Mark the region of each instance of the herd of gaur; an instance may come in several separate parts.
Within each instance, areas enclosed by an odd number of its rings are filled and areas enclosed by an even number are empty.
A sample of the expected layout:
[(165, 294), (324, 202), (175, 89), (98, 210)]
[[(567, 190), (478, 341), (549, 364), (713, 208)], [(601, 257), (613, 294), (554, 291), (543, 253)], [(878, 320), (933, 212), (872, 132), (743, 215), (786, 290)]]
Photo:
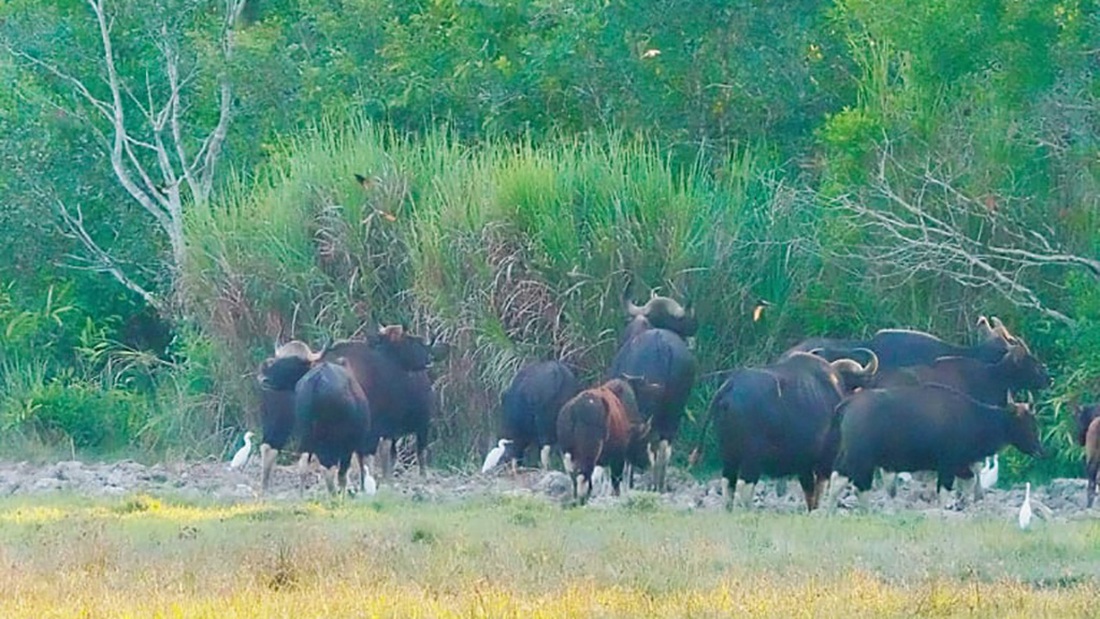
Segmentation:
[[(1030, 395), (1051, 385), (1048, 372), (1023, 341), (994, 316), (977, 319), (977, 344), (959, 347), (923, 331), (885, 328), (866, 341), (811, 338), (789, 349), (769, 365), (729, 370), (710, 404), (700, 437), (714, 426), (722, 469), (722, 492), (728, 503), (748, 504), (761, 477), (798, 479), (809, 511), (818, 507), (828, 487), (828, 504), (835, 506), (843, 489), (854, 484), (862, 504), (879, 469), (892, 496), (897, 473), (927, 471), (936, 474), (936, 490), (952, 491), (956, 478), (973, 484), (976, 499), (982, 495), (977, 473), (983, 460), (1009, 444), (1030, 457), (1044, 453)], [(522, 368), (501, 396), (502, 438), (486, 463), (487, 470), (500, 461), (516, 466), (533, 447), (544, 469), (549, 469), (552, 451), (557, 447), (577, 500), (583, 502), (592, 494), (594, 474), (607, 470), (613, 494), (619, 494), (624, 474), (631, 484), (634, 470), (649, 469), (652, 489), (666, 491), (669, 459), (698, 370), (689, 342), (698, 329), (693, 312), (670, 297), (653, 295), (643, 307), (632, 303), (628, 286), (622, 301), (628, 321), (611, 364), (597, 385), (584, 389), (568, 366), (558, 361), (537, 361)], [(449, 347), (393, 325), (362, 338), (328, 344), (318, 353), (299, 340), (282, 345), (261, 366), (262, 488), (267, 491), (277, 453), (296, 436), (303, 476), (313, 457), (322, 465), (329, 492), (344, 491), (353, 458), (359, 462), (360, 490), (370, 464), (380, 458), (383, 479), (392, 473), (397, 438), (414, 433), (419, 472), (425, 474), (425, 452), (434, 399), (428, 367), (447, 354)], [(1077, 407), (1078, 442), (1086, 448), (1087, 504), (1093, 506), (1100, 467), (1100, 404)], [(1028, 402), (1013, 402), (1013, 392), (1029, 391)], [(704, 442), (702, 437), (688, 460), (694, 463)]]

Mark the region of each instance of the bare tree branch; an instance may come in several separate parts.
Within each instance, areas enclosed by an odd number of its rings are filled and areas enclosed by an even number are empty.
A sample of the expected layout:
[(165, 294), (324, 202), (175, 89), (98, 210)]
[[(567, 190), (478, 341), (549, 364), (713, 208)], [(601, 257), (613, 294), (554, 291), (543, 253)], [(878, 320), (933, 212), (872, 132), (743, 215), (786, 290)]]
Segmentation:
[(890, 156), (888, 144), (880, 154), (876, 175), (864, 196), (842, 195), (830, 201), (853, 227), (865, 232), (858, 245), (833, 252), (838, 256), (860, 260), (899, 286), (922, 274), (938, 275), (965, 287), (992, 288), (1016, 305), (1036, 310), (1059, 321), (1072, 324), (1074, 319), (1045, 303), (1028, 274), (1033, 268), (1055, 266), (1083, 268), (1100, 277), (1100, 261), (1061, 250), (1049, 230), (1038, 230), (999, 212), (996, 200), (989, 198), (985, 201), (966, 195), (949, 176), (929, 162), (919, 174), (911, 173)]
[[(160, 101), (151, 75), (145, 73), (144, 96), (138, 96), (117, 69), (112, 36), (114, 18), (107, 9), (107, 0), (85, 0), (92, 12), (99, 35), (101, 65), (106, 74), (104, 81), (108, 95), (104, 99), (92, 92), (92, 83), (49, 62), (6, 44), (8, 53), (34, 68), (54, 76), (70, 86), (78, 99), (89, 103), (106, 121), (105, 127), (82, 114), (76, 115), (86, 120), (89, 130), (104, 140), (114, 176), (129, 195), (156, 221), (158, 230), (167, 237), (171, 251), (170, 265), (175, 278), (187, 257), (184, 230), (185, 187), (189, 206), (205, 209), (211, 197), (216, 168), (232, 117), (233, 92), (227, 68), (223, 65), (218, 70), (218, 118), (216, 126), (201, 140), (195, 156), (188, 157), (187, 141), (191, 139), (184, 127), (183, 89), (192, 83), (193, 68), (183, 80), (180, 75), (180, 53), (168, 39), (168, 24), (162, 25), (157, 46), (161, 53), (168, 94)], [(82, 211), (61, 205), (59, 211), (64, 230), (87, 249), (89, 268), (109, 274), (158, 309), (166, 307), (166, 303), (127, 275), (106, 250), (87, 232)], [(226, 65), (232, 60), (235, 27), (247, 0), (224, 0), (224, 19), (221, 25), (219, 47)]]
[(66, 235), (80, 242), (85, 249), (88, 255), (80, 257), (69, 256), (87, 264), (81, 266), (67, 265), (73, 268), (81, 268), (109, 274), (128, 289), (136, 293), (147, 303), (157, 311), (161, 311), (165, 308), (159, 297), (131, 278), (120, 268), (118, 261), (99, 245), (88, 232), (85, 226), (82, 210), (77, 205), (74, 216), (62, 202), (58, 201), (57, 205), (65, 231)]

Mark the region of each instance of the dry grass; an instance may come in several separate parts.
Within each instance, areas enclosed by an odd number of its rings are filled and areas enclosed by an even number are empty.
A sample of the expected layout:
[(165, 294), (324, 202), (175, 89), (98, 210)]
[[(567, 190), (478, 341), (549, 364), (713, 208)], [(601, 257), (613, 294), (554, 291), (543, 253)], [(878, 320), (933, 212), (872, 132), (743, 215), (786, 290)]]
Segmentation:
[(35, 617), (494, 617), (943, 616), (1093, 616), (1100, 587), (1100, 528), (1093, 522), (1047, 523), (1024, 535), (1004, 521), (951, 522), (915, 517), (820, 518), (797, 515), (738, 515), (627, 508), (567, 510), (530, 500), (500, 499), (441, 505), (400, 500), (384, 495), (378, 502), (337, 504), (197, 504), (138, 497), (112, 502), (56, 498), (34, 504), (9, 499), (0, 503), (0, 617)]

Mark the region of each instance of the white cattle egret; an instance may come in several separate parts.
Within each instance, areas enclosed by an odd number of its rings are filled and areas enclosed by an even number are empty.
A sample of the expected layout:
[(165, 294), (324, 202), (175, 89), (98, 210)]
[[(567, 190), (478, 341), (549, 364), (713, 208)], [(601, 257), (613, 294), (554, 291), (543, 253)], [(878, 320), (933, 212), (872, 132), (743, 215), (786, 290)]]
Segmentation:
[(244, 436), (244, 446), (237, 451), (233, 457), (229, 465), (229, 469), (233, 470), (241, 468), (246, 464), (250, 457), (252, 448), (252, 444), (251, 440), (254, 435), (252, 431), (247, 431)]
[(364, 476), (363, 485), (363, 491), (366, 496), (374, 496), (377, 492), (377, 483), (370, 471), (368, 466), (364, 463), (362, 472)]
[(497, 465), (504, 454), (506, 449), (506, 445), (512, 442), (510, 439), (500, 439), (496, 447), (491, 450), (486, 457), (481, 472), (485, 473), (489, 471)]
[(1025, 496), (1018, 515), (1018, 524), (1021, 529), (1027, 529), (1030, 523), (1032, 515), (1032, 509), (1030, 503), (1030, 482), (1027, 482), (1025, 488)]
[(595, 466), (593, 470), (592, 477), (593, 496), (599, 496), (612, 494), (613, 487), (609, 476), (605, 468), (601, 466)]
[(983, 468), (979, 471), (979, 482), (982, 489), (987, 490), (996, 485), (998, 478), (998, 472), (999, 468), (998, 455), (994, 454), (992, 457), (992, 465), (990, 465), (990, 458), (986, 458)]

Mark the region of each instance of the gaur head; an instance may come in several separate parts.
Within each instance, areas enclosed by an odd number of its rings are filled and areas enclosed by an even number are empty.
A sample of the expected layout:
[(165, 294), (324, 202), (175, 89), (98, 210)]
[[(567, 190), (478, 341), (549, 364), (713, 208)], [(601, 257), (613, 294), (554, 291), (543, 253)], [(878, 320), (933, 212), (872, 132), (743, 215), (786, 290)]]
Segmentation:
[(1016, 388), (1037, 390), (1049, 387), (1051, 382), (1047, 369), (1036, 357), (1032, 355), (1024, 345), (1020, 344), (1012, 346), (997, 365), (1004, 375)]
[(434, 361), (444, 361), (449, 355), (451, 350), (451, 346), (448, 342), (438, 340), (438, 334), (433, 334), (428, 341), (428, 345), (431, 351), (431, 355)]
[(373, 346), (386, 352), (407, 371), (418, 371), (426, 369), (431, 365), (433, 358), (433, 348), (421, 337), (407, 333), (403, 325), (380, 326), (378, 333), (368, 336), (368, 342)]
[(698, 326), (691, 307), (690, 302), (684, 305), (669, 297), (653, 294), (644, 306), (635, 305), (630, 298), (630, 284), (628, 283), (623, 295), (624, 309), (634, 322), (643, 319), (653, 327), (674, 331), (682, 337), (686, 338), (694, 336)]
[(1076, 424), (1076, 432), (1075, 437), (1076, 441), (1079, 445), (1084, 446), (1086, 441), (1086, 435), (1089, 427), (1093, 420), (1100, 415), (1100, 404), (1095, 403), (1093, 404), (1080, 404), (1075, 407), (1074, 416)]
[(1041, 457), (1046, 453), (1041, 443), (1037, 419), (1031, 409), (1032, 403), (1029, 397), (1029, 402), (1021, 403), (1009, 401), (1006, 413), (1013, 416), (1010, 435), (1010, 442), (1023, 453), (1035, 457)]
[(262, 362), (257, 377), (263, 388), (284, 391), (293, 390), (296, 383), (322, 356), (327, 349), (327, 345), (321, 352), (314, 353), (306, 342), (299, 340), (292, 340), (281, 345), (276, 344), (272, 356)]

